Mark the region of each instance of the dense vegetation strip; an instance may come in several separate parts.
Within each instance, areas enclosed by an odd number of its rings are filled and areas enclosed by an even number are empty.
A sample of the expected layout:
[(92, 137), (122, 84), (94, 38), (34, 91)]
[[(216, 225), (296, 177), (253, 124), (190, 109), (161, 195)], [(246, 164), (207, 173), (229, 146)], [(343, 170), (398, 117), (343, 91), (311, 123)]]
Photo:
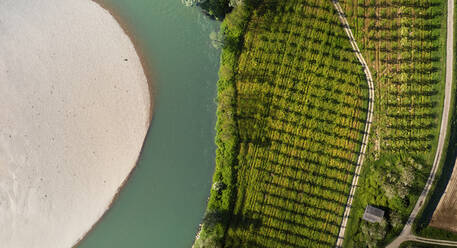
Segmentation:
[(344, 209), (348, 196), (365, 126), (368, 94), (365, 76), (339, 20), (331, 1), (311, 0), (295, 0), (277, 1), (265, 0), (237, 8), (223, 22), (224, 46), (222, 55), (218, 96), (217, 153), (216, 170), (207, 212), (200, 236), (194, 246), (204, 247), (334, 247)]
[(221, 55), (217, 97), (218, 104), (215, 142), (217, 146), (215, 171), (213, 177), (213, 182), (204, 219), (197, 236), (193, 247), (198, 248), (212, 248), (223, 247), (223, 239), (226, 232), (228, 223), (232, 215), (236, 182), (235, 183), (237, 168), (237, 158), (239, 147), (239, 133), (235, 116), (236, 110), (235, 72), (238, 64), (239, 57), (243, 43), (243, 36), (245, 32), (246, 26), (250, 18), (250, 8), (245, 4), (234, 9), (229, 16), (227, 16), (221, 26), (221, 32), (224, 36), (224, 43)]
[[(388, 242), (400, 232), (422, 189), (433, 161), (439, 130), (440, 118), (443, 100), (444, 73), (445, 17), (445, 2), (437, 0), (342, 0), (341, 2), (362, 51), (370, 67), (374, 77), (377, 100), (375, 104), (373, 127), (368, 154), (367, 164), (362, 174), (361, 187), (357, 194), (349, 229), (346, 234), (347, 239), (346, 247), (353, 247), (359, 245), (373, 247)], [(367, 203), (386, 209), (386, 222), (374, 225), (360, 220)]]

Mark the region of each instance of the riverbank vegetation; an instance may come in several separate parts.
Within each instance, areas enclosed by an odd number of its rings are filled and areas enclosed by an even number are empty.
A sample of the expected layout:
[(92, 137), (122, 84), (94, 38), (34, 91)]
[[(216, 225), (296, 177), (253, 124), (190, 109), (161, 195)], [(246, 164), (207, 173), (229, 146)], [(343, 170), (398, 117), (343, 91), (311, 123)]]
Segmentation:
[(235, 7), (244, 3), (245, 5), (249, 5), (258, 0), (203, 0), (197, 1), (199, 0), (193, 0), (199, 2), (198, 5), (206, 14), (218, 20), (223, 20), (227, 14), (231, 12)]
[(212, 248), (223, 247), (223, 241), (232, 213), (236, 183), (237, 157), (239, 146), (239, 138), (237, 125), (235, 116), (236, 110), (236, 102), (235, 73), (237, 66), (247, 22), (250, 16), (250, 10), (245, 6), (240, 6), (233, 11), (223, 22), (221, 26), (221, 32), (224, 37), (220, 64), (217, 99), (218, 104), (217, 111), (216, 136), (215, 141), (217, 146), (215, 172), (213, 178), (213, 183), (204, 219), (194, 245), (195, 248)]
[(199, 5), (204, 12), (213, 17), (217, 19), (222, 20), (225, 16), (228, 13), (232, 10), (234, 2), (230, 0), (206, 0), (199, 4)]
[(435, 0), (412, 0), (408, 1), (388, 0), (340, 0), (342, 4), (361, 50), (373, 74), (376, 93), (373, 127), (370, 139), (367, 160), (362, 173), (346, 235), (345, 246), (352, 247), (356, 244), (363, 246), (370, 240), (364, 231), (361, 219), (365, 206), (371, 204), (386, 210), (387, 225), (380, 232), (384, 234), (375, 245), (384, 245), (399, 234), (425, 184), (434, 159), (439, 131), (444, 91), (444, 52), (446, 32), (445, 28), (446, 14), (446, 2)]
[(277, 1), (269, 0), (239, 7), (225, 19), (222, 28), (225, 37), (218, 86), (218, 117), (216, 142), (218, 146), (215, 173), (206, 216), (194, 247), (334, 247), (347, 200), (360, 147), (367, 114), (368, 91), (365, 76), (339, 20), (331, 1), (311, 0), (297, 0)]

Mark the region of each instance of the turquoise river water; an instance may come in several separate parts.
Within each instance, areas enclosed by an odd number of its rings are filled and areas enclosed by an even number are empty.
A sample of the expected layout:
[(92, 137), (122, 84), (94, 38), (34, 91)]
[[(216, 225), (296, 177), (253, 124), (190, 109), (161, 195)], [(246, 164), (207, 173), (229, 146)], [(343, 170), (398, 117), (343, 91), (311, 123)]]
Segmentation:
[(212, 47), (208, 34), (219, 29), (219, 23), (209, 20), (196, 8), (185, 7), (179, 0), (107, 0), (105, 4), (116, 12), (132, 33), (152, 66), (150, 70), (154, 72), (154, 83), (156, 90), (154, 116), (141, 158), (129, 181), (123, 189), (112, 207), (94, 229), (78, 247), (83, 248), (180, 248), (191, 247), (206, 206), (214, 166), (215, 148), (214, 141), (216, 85), (220, 51)]

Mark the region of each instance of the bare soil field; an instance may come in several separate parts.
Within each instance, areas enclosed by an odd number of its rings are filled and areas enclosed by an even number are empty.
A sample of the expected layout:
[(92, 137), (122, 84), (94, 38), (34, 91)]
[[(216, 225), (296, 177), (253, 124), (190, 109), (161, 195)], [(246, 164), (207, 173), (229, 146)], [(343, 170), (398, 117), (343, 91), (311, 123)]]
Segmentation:
[(453, 172), (446, 189), (434, 213), (431, 221), (430, 226), (451, 231), (457, 232), (457, 170), (455, 166)]

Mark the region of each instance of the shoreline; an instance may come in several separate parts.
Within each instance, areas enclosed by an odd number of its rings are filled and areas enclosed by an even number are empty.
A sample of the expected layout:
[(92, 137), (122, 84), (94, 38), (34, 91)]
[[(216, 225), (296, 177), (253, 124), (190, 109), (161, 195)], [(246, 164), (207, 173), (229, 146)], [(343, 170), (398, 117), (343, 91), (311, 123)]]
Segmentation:
[(156, 89), (153, 78), (155, 74), (152, 68), (152, 63), (146, 57), (145, 52), (143, 48), (144, 46), (140, 44), (139, 40), (137, 39), (132, 31), (130, 31), (129, 24), (124, 21), (117, 12), (113, 8), (109, 7), (105, 0), (88, 0), (93, 2), (109, 13), (115, 20), (129, 39), (133, 45), (142, 65), (142, 67), (148, 83), (150, 99), (150, 105), (149, 126), (152, 121), (154, 113), (155, 99), (156, 93)]
[(95, 223), (72, 245), (73, 248), (77, 248), (83, 242), (87, 239), (88, 236), (99, 224), (104, 219), (108, 212), (113, 206), (119, 197), (121, 192), (127, 184), (136, 170), (139, 162), (143, 154), (146, 141), (150, 134), (151, 124), (154, 116), (156, 88), (152, 79), (155, 74), (152, 70), (151, 63), (146, 57), (143, 47), (133, 33), (129, 28), (128, 25), (113, 8), (109, 7), (107, 3), (103, 0), (89, 0), (101, 7), (102, 9), (110, 14), (121, 28), (133, 45), (141, 63), (147, 82), (149, 91), (150, 105), (148, 121), (147, 126), (148, 126), (146, 134), (141, 147), (139, 155), (133, 167), (118, 188), (109, 205)]

